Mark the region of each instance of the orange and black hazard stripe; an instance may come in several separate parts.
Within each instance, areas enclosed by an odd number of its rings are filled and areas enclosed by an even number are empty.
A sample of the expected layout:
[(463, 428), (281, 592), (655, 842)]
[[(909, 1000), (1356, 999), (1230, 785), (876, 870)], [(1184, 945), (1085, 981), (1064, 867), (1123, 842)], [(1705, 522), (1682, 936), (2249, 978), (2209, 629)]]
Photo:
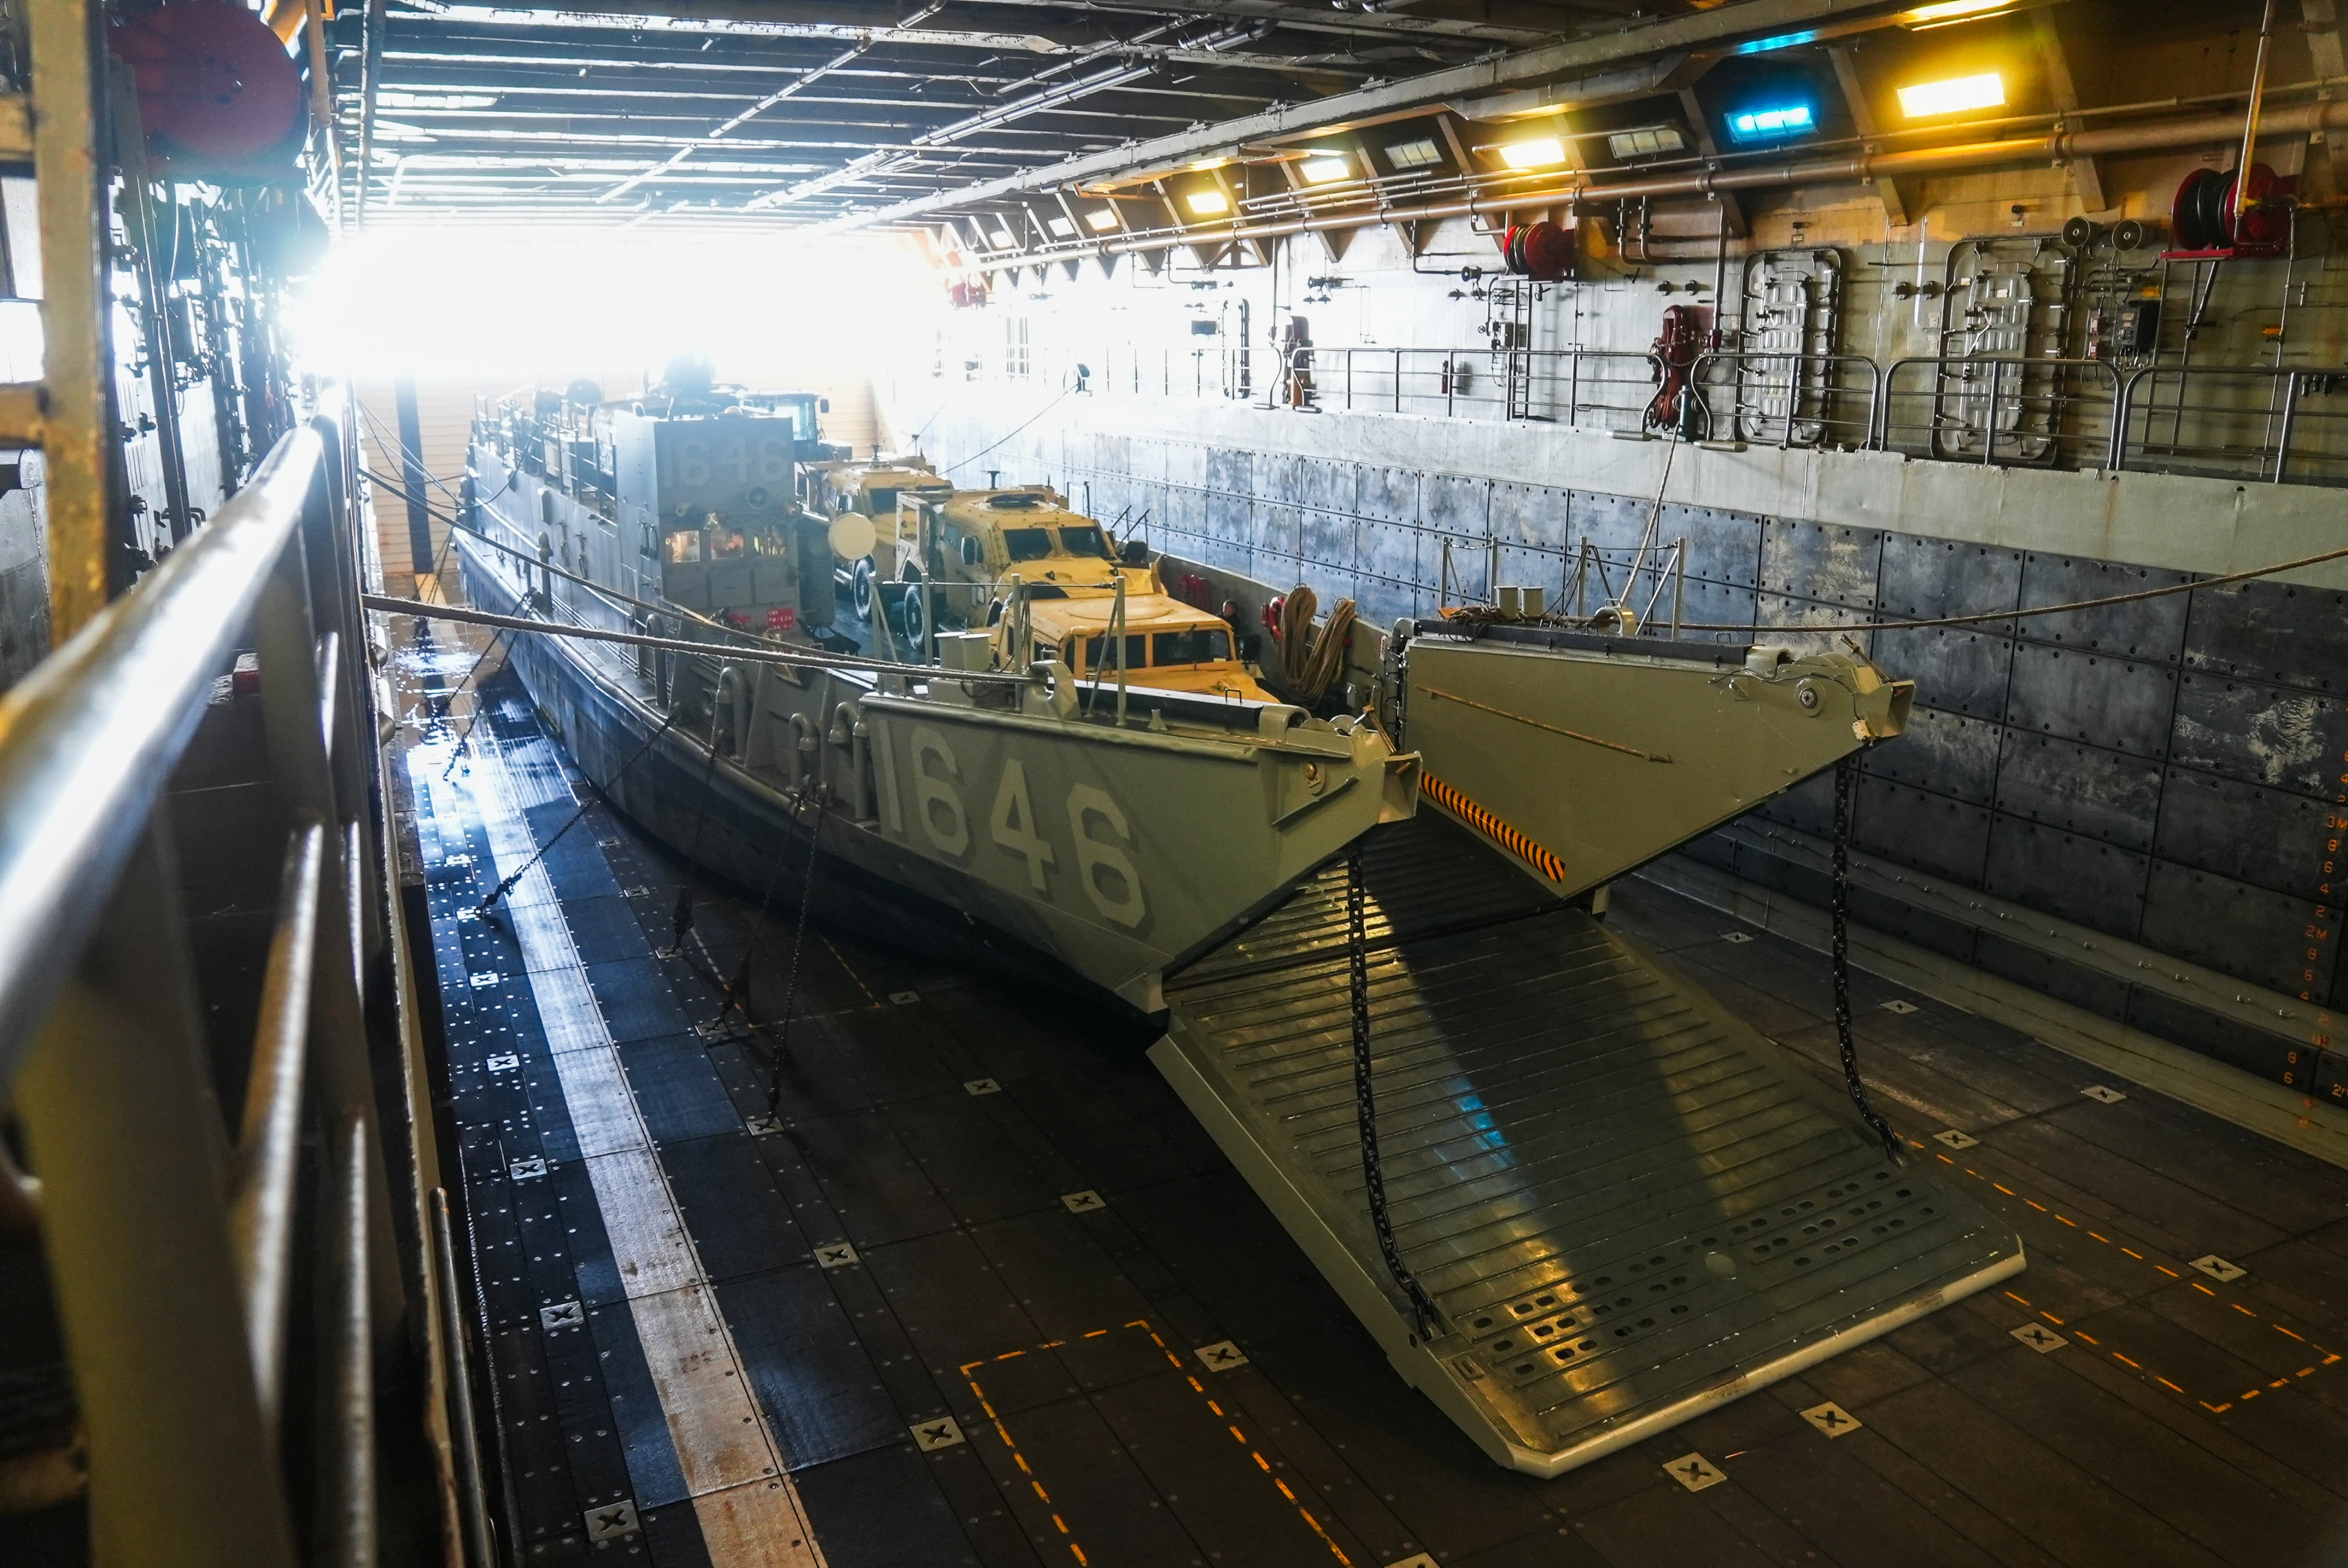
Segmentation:
[(1563, 882), (1567, 871), (1558, 857), (1444, 781), (1421, 769), (1420, 790), (1452, 815), (1531, 866), (1535, 871), (1552, 882)]

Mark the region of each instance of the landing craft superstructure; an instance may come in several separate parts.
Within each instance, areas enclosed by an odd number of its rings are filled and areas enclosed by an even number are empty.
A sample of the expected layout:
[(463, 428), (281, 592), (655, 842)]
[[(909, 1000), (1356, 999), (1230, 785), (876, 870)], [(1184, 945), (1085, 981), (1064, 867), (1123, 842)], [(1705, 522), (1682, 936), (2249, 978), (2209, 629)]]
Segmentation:
[[(679, 849), (752, 879), (819, 833), (820, 853), (843, 864), (839, 907), (863, 903), (876, 925), (901, 929), (907, 912), (1048, 960), (1145, 1011), (1156, 1009), (1165, 970), (1206, 948), (1375, 822), (1407, 816), (1415, 803), (1415, 766), (1371, 726), (1266, 700), (1160, 691), (1129, 708), (1050, 655), (1038, 661), (913, 679), (843, 666), (788, 669), (727, 655), (730, 647), (838, 647), (830, 521), (798, 502), (794, 421), (695, 387), (653, 416), (626, 404), (483, 420), (473, 449), (476, 539), (461, 535), (468, 581), (483, 607), (709, 643), (705, 655), (523, 637), (513, 658), (583, 769), (612, 799)], [(576, 448), (608, 456), (591, 481), (550, 455)], [(533, 568), (559, 562), (595, 587)]]
[[(796, 421), (691, 387), (647, 415), (634, 404), (482, 420), (473, 450), (476, 537), (459, 535), (468, 583), (486, 609), (704, 642), (705, 653), (518, 636), (511, 655), (538, 706), (601, 791), (668, 842), (747, 884), (818, 859), (827, 914), (903, 939), (911, 918), (1038, 974), (1073, 974), (1166, 1023), (1150, 1057), (1407, 1377), (1501, 1464), (1554, 1475), (1794, 1372), (2019, 1270), (2017, 1239), (1881, 1143), (1847, 1100), (1590, 913), (1602, 882), (1903, 727), (1910, 691), (1851, 654), (1673, 641), (1534, 615), (1355, 629), (1366, 707), (1322, 718), (1264, 694), (1220, 618), (1164, 594), (1156, 568), (1045, 490), (962, 492), (917, 501), (890, 563), (901, 608), (872, 623), (878, 646), (937, 650), (940, 665), (778, 667), (748, 653), (855, 646), (831, 606), (836, 567), (874, 542), (799, 500)], [(1377, 1085), (1385, 1208), (1365, 1200), (1364, 1080)], [(1384, 822), (1353, 889), (1343, 854)]]

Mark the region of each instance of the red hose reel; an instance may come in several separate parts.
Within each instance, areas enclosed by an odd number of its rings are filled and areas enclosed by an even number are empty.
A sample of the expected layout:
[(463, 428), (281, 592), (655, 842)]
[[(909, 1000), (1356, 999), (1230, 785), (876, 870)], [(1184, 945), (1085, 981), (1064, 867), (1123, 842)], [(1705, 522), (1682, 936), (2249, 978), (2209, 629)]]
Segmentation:
[(1562, 282), (1571, 275), (1576, 259), (1575, 232), (1552, 222), (1541, 221), (1526, 225), (1509, 225), (1503, 232), (1501, 249), (1505, 266), (1509, 273), (1544, 282)]
[(150, 10), (116, 14), (110, 21), (110, 47), (131, 69), (149, 150), (181, 175), (256, 176), (291, 180), (304, 127), (301, 75), (278, 38), (254, 13), (227, 0), (179, 0)]

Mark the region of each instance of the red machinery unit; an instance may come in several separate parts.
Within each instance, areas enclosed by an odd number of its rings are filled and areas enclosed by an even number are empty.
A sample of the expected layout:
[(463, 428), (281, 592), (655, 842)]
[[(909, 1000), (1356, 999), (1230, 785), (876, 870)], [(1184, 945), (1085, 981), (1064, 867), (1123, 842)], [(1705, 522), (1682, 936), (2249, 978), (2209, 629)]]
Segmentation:
[(1643, 422), (1646, 428), (1667, 428), (1684, 417), (1684, 399), (1688, 392), (1691, 369), (1708, 341), (1708, 312), (1704, 306), (1676, 305), (1664, 309), (1661, 331), (1651, 346), (1649, 356), (1653, 378), (1659, 389), (1646, 409)]

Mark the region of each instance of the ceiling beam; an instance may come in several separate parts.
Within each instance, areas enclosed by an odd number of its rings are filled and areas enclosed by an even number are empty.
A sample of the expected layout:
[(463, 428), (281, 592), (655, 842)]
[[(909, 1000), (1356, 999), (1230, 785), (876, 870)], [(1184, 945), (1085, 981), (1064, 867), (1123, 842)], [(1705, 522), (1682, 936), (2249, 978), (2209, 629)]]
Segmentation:
[[(1847, 108), (1865, 151), (1871, 155), (1877, 151), (1879, 133), (1869, 92), (1860, 76), (1854, 50), (1847, 43), (1829, 46), (1829, 54)], [(1884, 211), (1888, 224), (1905, 228), (1918, 214), (1917, 205), (1897, 178), (1887, 175), (1875, 177), (1870, 183)]]
[[(1073, 67), (1056, 67), (1030, 79), (1035, 90), (989, 108), (915, 139), (922, 149), (949, 146), (970, 135), (1136, 81), (1151, 71), (1152, 66), (1120, 58), (1121, 46), (1105, 46), (1086, 58), (1101, 58), (1110, 62), (1089, 74), (1058, 80), (1048, 80)], [(779, 190), (760, 200), (760, 206), (786, 206), (860, 180), (872, 172), (903, 166), (904, 156), (875, 152), (802, 184)], [(1260, 27), (1229, 26), (1182, 41), (1185, 48), (1210, 50), (1222, 44), (1235, 44), (1255, 37)], [(1171, 31), (1170, 24), (1153, 32)]]
[(963, 189), (891, 204), (832, 222), (832, 229), (902, 222), (954, 205), (1212, 156), (1236, 145), (1307, 134), (1332, 122), (1497, 93), (1616, 65), (1650, 55), (1762, 41), (1817, 29), (1819, 24), (1886, 22), (1900, 12), (1878, 0), (1746, 0), (1705, 10), (1627, 26), (1601, 37), (1580, 39), (1434, 71), (1402, 81), (1368, 87), (1300, 105), (1290, 105)]
[[(428, 14), (472, 23), (491, 19), (507, 26), (626, 27), (673, 32), (843, 38), (891, 30), (900, 24), (894, 0), (582, 0), (542, 6), (506, 6), (428, 0), (403, 0)], [(1314, 33), (1393, 39), (1411, 38), (1470, 46), (1528, 46), (1551, 41), (1555, 32), (1393, 12), (1339, 12), (1288, 4), (1283, 0), (1095, 0), (1082, 7), (1039, 5), (1035, 0), (977, 0), (1055, 17), (1062, 24), (1086, 12), (1271, 22)]]
[[(431, 17), (466, 26), (520, 29), (557, 29), (786, 39), (808, 39), (843, 43), (868, 43), (899, 33), (893, 20), (883, 26), (861, 26), (829, 20), (785, 20), (713, 17), (603, 9), (591, 11), (463, 5), (433, 8)], [(1053, 55), (1066, 52), (1072, 46), (1044, 35), (922, 28), (902, 38), (901, 42), (986, 51)], [(408, 16), (407, 30), (412, 36), (417, 18)], [(859, 8), (851, 4), (840, 9), (851, 12)]]
[[(2069, 59), (2053, 12), (2044, 9), (2032, 15), (2030, 25), (2053, 108), (2069, 115), (2083, 107)], [(2073, 159), (2068, 166), (2084, 211), (2090, 213), (2105, 211), (2112, 205), (2106, 200), (2100, 161), (2091, 155)]]

